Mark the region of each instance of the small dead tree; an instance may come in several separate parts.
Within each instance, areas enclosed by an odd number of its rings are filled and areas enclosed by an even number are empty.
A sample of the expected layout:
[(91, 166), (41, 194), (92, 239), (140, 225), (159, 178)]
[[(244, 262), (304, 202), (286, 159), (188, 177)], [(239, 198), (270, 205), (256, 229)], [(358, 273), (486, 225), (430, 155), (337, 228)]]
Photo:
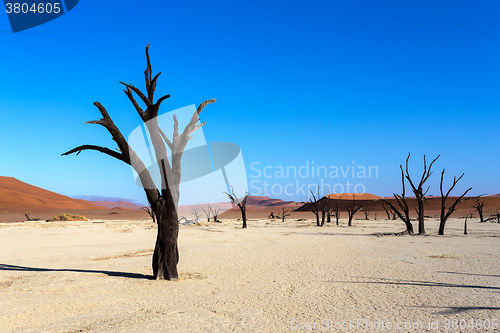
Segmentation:
[(220, 212), (221, 208), (217, 206), (214, 206), (210, 208), (210, 209), (212, 213), (214, 223), (215, 222), (221, 222), (218, 220), (218, 216)]
[(206, 209), (202, 207), (201, 208), (203, 211), (207, 219), (207, 222), (210, 222), (211, 212), (211, 207), (208, 203), (207, 205), (207, 209)]
[(336, 220), (336, 224), (338, 227), (339, 223), (340, 214), (340, 210), (341, 200), (342, 202), (341, 196), (337, 199), (335, 206), (334, 207), (334, 211)]
[(424, 162), (424, 169), (421, 177), (418, 184), (413, 182), (410, 176), (409, 171), (409, 162), (410, 154), (409, 152), (406, 162), (406, 172), (405, 176), (411, 186), (412, 190), (416, 197), (418, 205), (418, 217), (419, 225), (418, 223), (419, 234), (425, 234), (425, 219), (424, 204), (425, 196), (430, 187), (429, 187), (424, 191), (423, 187), (428, 179), (432, 174), (432, 166), (440, 156), (439, 154), (431, 163), (428, 167), (427, 167), (425, 154), (423, 158)]
[(200, 209), (199, 205), (195, 205), (197, 206), (191, 208), (191, 212), (192, 212), (195, 218), (195, 223), (198, 223), (199, 221), (200, 215), (201, 215), (200, 213)]
[(228, 196), (232, 203), (233, 204), (235, 205), (240, 209), (243, 221), (242, 228), (247, 228), (247, 222), (246, 224), (247, 219), (246, 214), (246, 202), (249, 195), (250, 194), (246, 191), (244, 196), (241, 200), (237, 198), (237, 197), (232, 186), (230, 186), (231, 190), (231, 193), (225, 192), (224, 193)]
[(356, 206), (355, 197), (353, 194), (353, 198), (350, 202), (350, 203), (346, 205), (346, 207), (348, 214), (348, 226), (351, 226), (354, 215), (364, 207), (362, 206)]
[(285, 222), (286, 217), (290, 216), (292, 214), (286, 214), (288, 213), (290, 209), (285, 208), (281, 208), (282, 212), (281, 213), (281, 218), (282, 222)]
[(467, 235), (467, 216), (465, 217), (464, 226), (464, 235)]
[(319, 215), (322, 210), (322, 205), (319, 199), (320, 194), (319, 193), (319, 186), (317, 192), (317, 198), (316, 196), (312, 191), (310, 188), (311, 197), (307, 198), (309, 199), (312, 212), (315, 214), (316, 218), (316, 222), (317, 226), (322, 226)]
[(442, 170), (441, 177), (440, 185), (441, 201), (441, 208), (440, 223), (438, 233), (438, 235), (444, 235), (444, 231), (447, 220), (455, 210), (458, 204), (464, 201), (468, 200), (473, 198), (464, 198), (467, 193), (472, 189), (472, 187), (468, 189), (459, 197), (455, 201), (446, 212), (446, 201), (450, 193), (456, 185), (464, 175), (463, 173), (458, 179), (454, 176), (453, 184), (444, 195), (443, 188), (443, 184), (445, 169)]
[(365, 220), (369, 220), (369, 215), (371, 211), (365, 210), (363, 210), (363, 211), (365, 215)]
[(479, 196), (478, 198), (477, 196), (475, 199), (475, 202), (472, 207), (478, 212), (480, 218), (480, 222), (484, 222), (483, 210), (484, 204), (484, 200), (480, 200)]
[[(150, 172), (136, 153), (129, 145), (122, 133), (115, 124), (105, 108), (98, 102), (93, 103), (101, 112), (102, 118), (96, 121), (89, 121), (88, 124), (98, 124), (105, 127), (119, 148), (115, 150), (95, 145), (81, 145), (61, 155), (78, 154), (85, 150), (93, 150), (103, 153), (119, 160), (131, 166), (137, 173), (149, 203), (156, 216), (158, 228), (156, 241), (152, 264), (154, 278), (158, 280), (169, 280), (178, 278), (177, 266), (179, 259), (178, 246), (179, 220), (177, 212), (181, 174), (181, 161), (184, 150), (193, 133), (206, 123), (199, 124), (199, 116), (206, 105), (216, 102), (216, 99), (207, 100), (200, 104), (182, 133), (179, 133), (177, 115), (173, 116), (174, 124), (173, 135), (170, 140), (158, 125), (158, 116), (161, 103), (171, 95), (165, 95), (154, 101), (154, 96), (160, 72), (153, 77), (149, 55), (149, 44), (146, 48), (147, 67), (144, 72), (146, 89), (145, 93), (131, 84), (120, 82), (126, 87), (124, 91), (145, 125), (154, 153), (156, 168), (161, 176), (161, 185), (157, 187)], [(144, 104), (145, 108), (140, 106), (134, 96), (134, 92)], [(167, 147), (171, 152), (171, 159), (168, 158)]]
[(148, 214), (152, 219), (153, 223), (156, 223), (156, 216), (154, 212), (151, 208), (150, 206), (143, 206), (145, 207), (141, 207), (140, 209), (146, 211)]
[(406, 230), (409, 234), (413, 234), (414, 232), (413, 226), (410, 219), (409, 207), (405, 195), (406, 188), (405, 183), (405, 176), (402, 165), (400, 165), (402, 186), (402, 193), (401, 195), (393, 193), (395, 199), (400, 210), (399, 210), (390, 202), (388, 200), (382, 199), (383, 203), (389, 207), (392, 211), (393, 215), (393, 221), (397, 215), (406, 226)]

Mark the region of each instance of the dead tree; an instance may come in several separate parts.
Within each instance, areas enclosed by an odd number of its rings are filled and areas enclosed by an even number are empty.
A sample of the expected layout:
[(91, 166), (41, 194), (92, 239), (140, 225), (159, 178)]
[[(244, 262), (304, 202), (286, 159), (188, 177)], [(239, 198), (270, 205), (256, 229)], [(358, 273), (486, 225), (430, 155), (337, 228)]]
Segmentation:
[(339, 225), (340, 211), (340, 205), (342, 200), (340, 195), (340, 197), (337, 200), (334, 209), (336, 221), (336, 225), (338, 226)]
[(475, 200), (475, 202), (472, 207), (478, 212), (480, 218), (480, 222), (484, 222), (483, 210), (484, 204), (484, 200), (480, 200), (479, 197), (476, 197)]
[(209, 204), (207, 204), (207, 209), (206, 209), (202, 207), (201, 208), (203, 211), (207, 219), (207, 222), (210, 222), (211, 212), (211, 208)]
[(221, 222), (218, 219), (218, 214), (219, 216), (220, 210), (221, 208), (217, 206), (212, 206), (214, 207), (210, 207), (211, 213), (212, 211), (213, 221), (216, 222)]
[(464, 235), (467, 235), (467, 216), (465, 217), (464, 226)]
[(351, 226), (352, 224), (352, 220), (354, 216), (357, 212), (363, 208), (363, 206), (356, 206), (355, 201), (355, 197), (353, 194), (353, 199), (351, 200), (349, 204), (346, 205), (346, 207), (348, 214), (348, 226)]
[(444, 235), (444, 231), (447, 220), (455, 210), (458, 204), (462, 202), (473, 198), (469, 197), (470, 198), (464, 198), (467, 193), (472, 189), (472, 187), (468, 189), (459, 197), (455, 201), (446, 212), (446, 201), (450, 193), (456, 185), (464, 175), (463, 173), (458, 179), (454, 176), (453, 184), (444, 195), (443, 188), (443, 184), (445, 169), (442, 170), (441, 177), (440, 185), (441, 201), (441, 208), (440, 223), (438, 233), (438, 235)]
[(322, 206), (320, 201), (319, 200), (319, 186), (317, 194), (318, 196), (317, 198), (315, 195), (310, 188), (310, 190), (312, 197), (307, 198), (309, 199), (312, 212), (315, 214), (316, 218), (316, 222), (317, 226), (322, 226), (319, 215), (322, 210)]
[[(158, 227), (157, 236), (152, 265), (154, 278), (159, 280), (166, 279), (178, 279), (177, 265), (179, 258), (177, 241), (179, 228), (177, 208), (179, 197), (179, 188), (181, 176), (181, 160), (184, 150), (194, 131), (206, 123), (199, 124), (199, 115), (205, 106), (216, 101), (215, 99), (207, 100), (200, 104), (182, 133), (179, 133), (176, 114), (173, 118), (174, 122), (173, 135), (171, 141), (159, 127), (157, 118), (161, 103), (171, 95), (164, 95), (154, 102), (154, 97), (159, 73), (152, 77), (152, 73), (148, 50), (149, 44), (146, 51), (147, 66), (144, 73), (145, 77), (146, 92), (144, 93), (133, 85), (119, 82), (125, 86), (125, 93), (146, 126), (154, 153), (156, 166), (161, 176), (161, 185), (157, 188), (149, 171), (136, 153), (130, 146), (103, 106), (98, 102), (94, 103), (102, 115), (102, 119), (86, 122), (92, 124), (99, 124), (106, 128), (118, 146), (118, 150), (92, 145), (81, 145), (61, 155), (78, 154), (84, 150), (93, 150), (106, 154), (132, 166), (137, 173), (149, 203), (156, 216)], [(145, 111), (137, 102), (133, 93), (137, 95), (146, 106)], [(171, 164), (167, 154), (167, 146), (171, 152)]]
[(231, 193), (225, 192), (224, 193), (228, 196), (232, 203), (233, 204), (235, 205), (240, 209), (243, 221), (242, 228), (247, 228), (247, 224), (246, 223), (247, 219), (246, 214), (246, 202), (249, 195), (250, 194), (246, 191), (244, 196), (240, 201), (237, 197), (232, 186), (230, 186), (231, 190)]
[(199, 221), (200, 213), (200, 209), (199, 205), (195, 205), (197, 206), (191, 208), (191, 212), (192, 212), (195, 218), (195, 223), (198, 223)]
[(413, 234), (414, 232), (413, 226), (410, 219), (409, 207), (405, 195), (406, 188), (405, 183), (405, 176), (402, 165), (400, 165), (402, 186), (402, 193), (401, 195), (394, 193), (393, 194), (399, 208), (399, 210), (390, 202), (382, 198), (383, 203), (384, 203), (391, 208), (393, 215), (393, 219), (394, 221), (396, 214), (406, 226), (406, 230), (409, 234)]
[(410, 176), (409, 171), (408, 163), (410, 156), (409, 152), (406, 162), (406, 172), (405, 176), (411, 186), (412, 190), (416, 197), (418, 205), (418, 218), (419, 234), (425, 234), (425, 219), (424, 204), (425, 196), (430, 187), (429, 187), (424, 191), (423, 187), (428, 179), (432, 174), (431, 170), (432, 166), (440, 156), (439, 154), (431, 163), (428, 167), (427, 167), (425, 154), (423, 158), (424, 162), (424, 169), (421, 177), (418, 184), (414, 184)]
[(291, 215), (292, 214), (287, 214), (289, 211), (289, 209), (285, 208), (281, 208), (282, 212), (281, 214), (281, 218), (282, 222), (285, 222), (286, 217)]
[(365, 215), (365, 220), (369, 220), (369, 215), (370, 211), (366, 210), (363, 210), (363, 211)]
[(140, 209), (146, 211), (148, 214), (152, 219), (153, 223), (156, 223), (156, 217), (154, 211), (152, 210), (150, 206), (143, 206), (145, 207), (141, 207)]
[(274, 219), (278, 217), (277, 216), (276, 217), (272, 211), (269, 216), (268, 214), (268, 218), (270, 219)]

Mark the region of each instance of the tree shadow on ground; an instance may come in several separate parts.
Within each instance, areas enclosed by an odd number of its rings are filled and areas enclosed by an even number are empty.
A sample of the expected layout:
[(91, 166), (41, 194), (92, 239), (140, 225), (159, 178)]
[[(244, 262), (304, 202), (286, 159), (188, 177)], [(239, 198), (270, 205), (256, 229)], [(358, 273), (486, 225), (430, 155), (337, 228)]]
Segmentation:
[(473, 273), (460, 272), (444, 271), (437, 271), (440, 273), (453, 274), (468, 275), (475, 276), (492, 277), (500, 277), (500, 275), (483, 274)]
[(443, 306), (418, 306), (419, 308), (438, 309), (444, 309), (433, 314), (446, 315), (452, 315), (470, 311), (479, 310), (477, 311), (492, 310), (490, 311), (500, 310), (500, 307), (494, 307), (472, 306), (447, 306), (449, 307)]
[(69, 272), (86, 273), (103, 274), (114, 277), (119, 277), (139, 279), (147, 279), (152, 280), (154, 276), (137, 273), (121, 272), (113, 271), (97, 270), (75, 269), (62, 269), (42, 268), (21, 266), (5, 264), (0, 264), (0, 270), (13, 271), (41, 272)]
[(460, 284), (440, 282), (429, 281), (407, 280), (398, 280), (382, 278), (364, 277), (359, 277), (362, 278), (369, 279), (372, 281), (326, 281), (329, 282), (342, 283), (365, 284), (375, 284), (398, 285), (416, 286), (431, 287), (459, 288), (485, 289), (496, 290), (500, 290), (500, 287), (492, 286), (477, 285), (465, 284)]

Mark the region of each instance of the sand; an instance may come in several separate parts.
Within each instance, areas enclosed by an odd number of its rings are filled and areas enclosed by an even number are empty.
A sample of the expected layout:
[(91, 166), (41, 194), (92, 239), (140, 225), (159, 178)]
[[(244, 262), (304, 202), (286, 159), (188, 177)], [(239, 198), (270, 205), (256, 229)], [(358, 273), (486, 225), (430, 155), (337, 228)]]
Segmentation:
[[(308, 221), (288, 221), (250, 220), (248, 229), (240, 229), (240, 222), (226, 220), (219, 224), (181, 227), (179, 240), (180, 260), (179, 265), (180, 279), (176, 281), (151, 281), (151, 256), (156, 234), (155, 225), (148, 221), (25, 222), (0, 224), (0, 332), (307, 332), (316, 325), (316, 332), (355, 332), (388, 331), (388, 322), (395, 332), (457, 332), (461, 329), (445, 330), (455, 319), (474, 320), (475, 325), (500, 318), (500, 275), (498, 269), (500, 258), (500, 224), (469, 222), (469, 235), (462, 235), (463, 220), (450, 220), (446, 236), (436, 236), (437, 223), (435, 219), (427, 222), (428, 236), (405, 236), (383, 235), (404, 230), (402, 222), (384, 220), (370, 221), (355, 220), (352, 227), (329, 225), (316, 228), (312, 219)], [(480, 333), (485, 328), (466, 330)]]

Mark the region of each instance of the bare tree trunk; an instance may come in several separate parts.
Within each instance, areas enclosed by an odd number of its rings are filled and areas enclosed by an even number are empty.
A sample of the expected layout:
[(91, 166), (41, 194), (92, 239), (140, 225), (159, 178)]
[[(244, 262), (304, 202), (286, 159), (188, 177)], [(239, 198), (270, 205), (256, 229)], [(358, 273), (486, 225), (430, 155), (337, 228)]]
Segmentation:
[(151, 206), (155, 208), (155, 213), (157, 218), (158, 230), (156, 242), (153, 257), (152, 266), (155, 279), (160, 280), (166, 279), (167, 280), (178, 279), (177, 266), (179, 257), (177, 241), (179, 229), (177, 210), (171, 205), (167, 204), (163, 198), (160, 198), (156, 204)]
[(425, 234), (425, 225), (424, 206), (424, 202), (422, 198), (421, 197), (417, 197), (418, 207), (418, 233), (421, 234)]
[(242, 223), (242, 228), (247, 228), (247, 224), (246, 209), (245, 207), (240, 207), (241, 212), (242, 216), (243, 224)]

